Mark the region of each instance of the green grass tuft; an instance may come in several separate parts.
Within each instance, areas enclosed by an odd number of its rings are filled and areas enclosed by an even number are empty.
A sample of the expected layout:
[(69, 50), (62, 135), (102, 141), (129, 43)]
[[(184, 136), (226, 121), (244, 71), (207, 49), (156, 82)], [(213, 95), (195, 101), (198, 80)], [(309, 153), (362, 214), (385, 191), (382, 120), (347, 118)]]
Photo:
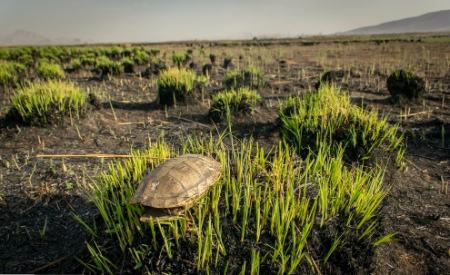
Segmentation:
[(147, 64), (150, 60), (150, 57), (148, 53), (143, 49), (136, 49), (134, 52), (133, 59), (134, 63), (138, 65), (143, 65)]
[(72, 72), (77, 72), (81, 70), (83, 66), (81, 60), (78, 58), (76, 58), (71, 60), (69, 65), (66, 68), (67, 71)]
[(251, 114), (254, 110), (257, 103), (261, 98), (257, 91), (244, 87), (245, 88), (234, 89), (220, 92), (212, 96), (211, 105), (209, 112), (209, 115), (215, 120), (220, 120), (228, 116), (228, 115), (240, 113), (243, 114)]
[(407, 70), (400, 69), (395, 71), (387, 78), (387, 87), (392, 97), (397, 101), (401, 98), (412, 99), (417, 99), (422, 97), (426, 93), (425, 86), (425, 81), (420, 77), (416, 75), (412, 72)]
[(36, 67), (36, 72), (37, 76), (41, 79), (47, 80), (52, 79), (59, 79), (64, 78), (65, 75), (63, 70), (60, 65), (51, 63), (43, 62), (39, 62), (37, 69)]
[(182, 68), (169, 68), (169, 69), (162, 71), (157, 81), (158, 93), (158, 103), (162, 105), (172, 105), (179, 101), (183, 102), (189, 94), (192, 94), (194, 90), (194, 85), (199, 79), (202, 83), (204, 79), (199, 78), (194, 71), (188, 69)]
[(296, 146), (303, 155), (310, 150), (316, 151), (324, 142), (328, 144), (336, 151), (340, 148), (344, 148), (347, 160), (358, 161), (364, 161), (372, 157), (376, 151), (385, 154), (394, 154), (397, 162), (401, 161), (404, 152), (403, 137), (399, 133), (398, 125), (390, 125), (385, 117), (379, 118), (376, 112), (365, 110), (351, 104), (349, 96), (343, 93), (334, 86), (325, 85), (320, 87), (317, 92), (308, 94), (301, 98), (296, 97), (290, 98), (282, 105), (279, 115), (281, 120), (283, 137), (288, 142)]
[(26, 71), (26, 67), (23, 65), (19, 63), (11, 62), (0, 60), (0, 85), (3, 86), (11, 86), (16, 85), (20, 78), (24, 75)]
[(127, 57), (120, 60), (120, 61), (123, 67), (123, 71), (126, 73), (134, 73), (135, 71), (135, 64), (133, 60)]
[(80, 61), (82, 66), (86, 67), (93, 66), (96, 64), (96, 58), (97, 58), (95, 54), (93, 53), (85, 53), (80, 56)]
[(252, 88), (256, 88), (260, 87), (263, 83), (263, 75), (262, 71), (258, 68), (254, 66), (248, 66), (245, 70), (241, 71), (235, 70), (230, 70), (225, 74), (223, 82), (226, 87), (231, 88), (235, 88), (247, 86)]
[(101, 78), (107, 77), (113, 75), (120, 75), (123, 71), (123, 67), (121, 62), (117, 61), (110, 60), (107, 56), (101, 56), (97, 58), (95, 65), (94, 72), (99, 73)]
[(327, 70), (322, 73), (319, 77), (318, 81), (315, 85), (316, 89), (317, 89), (322, 85), (340, 85), (345, 75), (345, 72), (341, 70)]
[(189, 60), (190, 60), (190, 56), (188, 53), (184, 52), (174, 52), (172, 55), (172, 60), (173, 64), (180, 68), (182, 66), (186, 65)]
[(63, 116), (67, 115), (78, 118), (85, 113), (87, 98), (86, 92), (77, 87), (73, 83), (54, 80), (46, 82), (41, 82), (33, 83), (23, 88), (17, 90), (12, 100), (12, 104), (11, 111), (17, 114), (22, 121), (28, 123), (46, 124), (62, 118)]

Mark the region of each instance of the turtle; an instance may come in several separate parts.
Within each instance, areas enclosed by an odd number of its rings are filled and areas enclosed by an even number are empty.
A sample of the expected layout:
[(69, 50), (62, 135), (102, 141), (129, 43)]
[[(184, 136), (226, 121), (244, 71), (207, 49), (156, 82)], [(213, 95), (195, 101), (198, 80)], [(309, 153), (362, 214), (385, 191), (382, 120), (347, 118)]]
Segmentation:
[(178, 218), (182, 212), (191, 207), (207, 192), (209, 188), (217, 182), (220, 176), (221, 167), (220, 163), (213, 159), (202, 155), (194, 154), (187, 154), (167, 160), (144, 176), (130, 202), (135, 205), (141, 205), (144, 209), (143, 215), (139, 218), (143, 222), (147, 222), (151, 219), (161, 221), (165, 221)]

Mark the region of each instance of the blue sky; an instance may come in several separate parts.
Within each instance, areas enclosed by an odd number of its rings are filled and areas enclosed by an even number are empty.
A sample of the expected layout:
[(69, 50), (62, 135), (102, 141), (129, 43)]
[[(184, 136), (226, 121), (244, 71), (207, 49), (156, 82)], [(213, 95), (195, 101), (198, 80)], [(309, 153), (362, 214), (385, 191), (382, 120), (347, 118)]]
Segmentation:
[(0, 0), (0, 36), (21, 29), (32, 31), (50, 38), (67, 37), (98, 42), (157, 41), (200, 39), (245, 38), (264, 35), (273, 36), (294, 36), (304, 34), (332, 33), (406, 17), (419, 15), (428, 12), (450, 8), (450, 0), (380, 0), (376, 1), (360, 0), (229, 0), (223, 1), (211, 0), (46, 0)]

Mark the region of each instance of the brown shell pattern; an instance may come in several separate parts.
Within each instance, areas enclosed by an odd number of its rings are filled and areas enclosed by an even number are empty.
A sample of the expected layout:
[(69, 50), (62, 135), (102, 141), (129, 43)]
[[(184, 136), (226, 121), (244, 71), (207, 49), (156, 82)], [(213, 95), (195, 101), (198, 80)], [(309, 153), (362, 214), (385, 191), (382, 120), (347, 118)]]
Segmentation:
[(211, 158), (201, 155), (189, 154), (167, 160), (145, 176), (138, 187), (136, 192), (131, 200), (131, 203), (156, 208), (170, 208), (187, 206), (202, 196), (208, 189), (212, 185), (217, 181), (220, 176), (221, 167), (220, 163)]

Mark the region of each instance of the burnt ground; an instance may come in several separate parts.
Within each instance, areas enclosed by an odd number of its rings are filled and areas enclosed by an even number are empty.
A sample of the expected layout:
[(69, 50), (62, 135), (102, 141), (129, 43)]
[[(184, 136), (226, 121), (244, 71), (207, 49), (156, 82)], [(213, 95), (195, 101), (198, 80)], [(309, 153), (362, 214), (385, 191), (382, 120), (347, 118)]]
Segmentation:
[[(260, 66), (265, 73), (266, 86), (258, 90), (264, 99), (252, 117), (237, 117), (233, 123), (234, 134), (240, 138), (252, 136), (261, 143), (270, 146), (279, 140), (277, 125), (277, 108), (279, 101), (291, 95), (302, 94), (313, 88), (317, 77), (324, 69), (344, 67), (354, 72), (341, 86), (349, 92), (355, 103), (378, 110), (389, 117), (391, 122), (400, 124), (407, 143), (405, 165), (402, 169), (387, 168), (385, 183), (389, 190), (380, 214), (382, 232), (397, 232), (393, 242), (377, 247), (353, 273), (396, 274), (446, 274), (450, 268), (450, 196), (448, 192), (450, 177), (450, 77), (448, 65), (439, 57), (450, 55), (450, 46), (440, 43), (413, 43), (393, 42), (384, 46), (369, 42), (343, 45), (323, 42), (314, 46), (296, 45), (232, 46), (212, 46), (204, 49), (217, 54), (219, 61), (226, 56), (234, 56), (235, 67), (250, 63)], [(69, 120), (45, 127), (14, 125), (1, 120), (0, 134), (0, 273), (78, 273), (86, 271), (80, 263), (86, 256), (85, 246), (86, 236), (81, 226), (73, 218), (74, 213), (94, 223), (97, 217), (94, 206), (88, 201), (83, 187), (91, 182), (100, 171), (104, 170), (111, 159), (75, 158), (41, 158), (37, 154), (76, 154), (99, 153), (127, 154), (132, 149), (145, 148), (149, 141), (162, 137), (175, 145), (180, 144), (182, 136), (190, 135), (208, 135), (210, 131), (223, 130), (225, 125), (212, 123), (208, 117), (208, 95), (220, 89), (224, 70), (217, 65), (213, 70), (211, 85), (204, 90), (205, 99), (194, 104), (162, 109), (156, 103), (155, 75), (149, 79), (133, 75), (126, 75), (103, 81), (93, 79), (88, 72), (67, 75), (69, 79), (95, 93), (101, 101), (101, 109), (91, 109), (86, 117), (80, 120)], [(422, 101), (400, 106), (391, 102), (385, 84), (388, 70), (405, 65), (417, 65), (417, 72), (426, 78), (429, 91)], [(11, 91), (1, 91), (0, 96), (0, 115), (4, 117), (8, 108)], [(185, 45), (161, 45), (161, 50), (169, 52), (175, 47), (187, 49)], [(207, 63), (207, 54), (193, 59), (200, 65)], [(428, 64), (423, 64), (422, 51), (428, 50)], [(244, 56), (244, 61), (238, 61), (239, 54)]]

